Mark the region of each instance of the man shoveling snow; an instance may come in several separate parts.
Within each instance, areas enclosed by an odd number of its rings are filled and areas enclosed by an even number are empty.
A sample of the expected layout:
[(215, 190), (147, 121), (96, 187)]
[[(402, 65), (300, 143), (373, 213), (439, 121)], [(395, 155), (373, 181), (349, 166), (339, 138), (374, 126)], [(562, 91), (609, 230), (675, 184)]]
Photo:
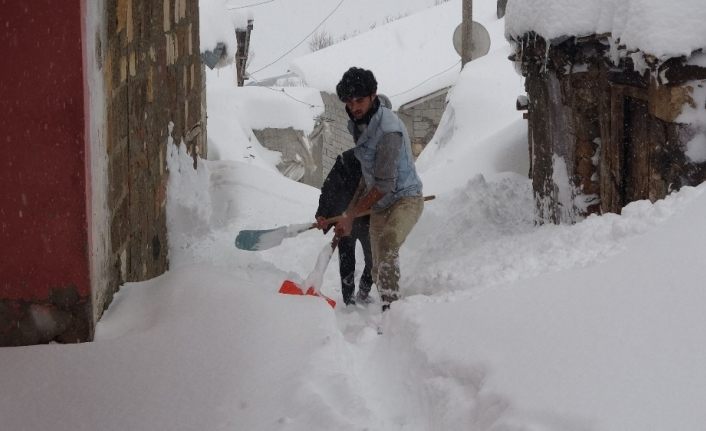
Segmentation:
[(373, 259), (372, 275), (382, 300), (382, 311), (389, 309), (391, 303), (399, 298), (399, 281), (400, 277), (399, 250), (419, 218), (423, 210), (422, 183), (416, 171), (411, 150), (411, 144), (405, 125), (392, 110), (382, 105), (377, 93), (377, 82), (372, 72), (361, 68), (351, 67), (343, 76), (336, 88), (339, 99), (346, 104), (346, 110), (350, 118), (348, 128), (356, 143), (354, 152), (361, 165), (362, 176), (358, 189), (347, 208), (335, 225), (336, 236), (345, 237), (350, 235), (354, 218), (371, 209), (370, 234)]

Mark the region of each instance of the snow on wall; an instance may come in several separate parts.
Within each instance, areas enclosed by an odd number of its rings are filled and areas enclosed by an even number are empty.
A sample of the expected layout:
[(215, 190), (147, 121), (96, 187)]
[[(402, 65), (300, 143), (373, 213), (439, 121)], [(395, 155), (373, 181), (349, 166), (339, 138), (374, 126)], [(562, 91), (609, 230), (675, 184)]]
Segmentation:
[(680, 115), (676, 119), (677, 122), (691, 124), (701, 129), (706, 130), (706, 81), (691, 81), (688, 85), (692, 88), (691, 97), (694, 104), (685, 104)]
[(167, 149), (167, 168), (169, 172), (167, 195), (167, 224), (169, 235), (169, 254), (172, 255), (175, 249), (189, 248), (190, 238), (207, 233), (212, 211), (211, 197), (209, 191), (210, 171), (202, 159), (198, 159), (198, 169), (194, 168), (193, 159), (188, 153), (183, 141), (177, 145), (172, 136), (174, 124), (170, 122)]
[(563, 224), (575, 222), (576, 217), (576, 212), (573, 204), (575, 192), (574, 187), (569, 177), (569, 172), (568, 167), (564, 158), (554, 153), (552, 166), (553, 166), (552, 180), (555, 186), (556, 194), (555, 198), (559, 208), (558, 220)]
[(685, 153), (689, 160), (695, 163), (701, 163), (706, 162), (706, 134), (702, 133), (698, 133), (695, 137), (690, 140), (686, 145), (686, 149)]
[(690, 161), (694, 163), (702, 163), (706, 162), (706, 81), (692, 81), (689, 84), (692, 89), (691, 95), (693, 104), (688, 104), (683, 105), (681, 114), (677, 117), (676, 121), (682, 123), (690, 124), (694, 129), (695, 134), (689, 141), (685, 143), (685, 154)]
[(638, 50), (662, 58), (690, 55), (695, 50), (706, 47), (706, 10), (703, 0), (591, 0), (509, 0), (507, 7), (505, 33), (509, 40), (533, 31), (548, 40), (563, 36), (583, 36), (594, 34), (610, 33), (630, 50)]
[(237, 42), (235, 34), (235, 28), (245, 28), (247, 25), (247, 20), (252, 18), (248, 9), (230, 9), (227, 0), (201, 0), (199, 3), (200, 51), (213, 50), (219, 42), (225, 43), (227, 47), (227, 57), (232, 60), (236, 52)]

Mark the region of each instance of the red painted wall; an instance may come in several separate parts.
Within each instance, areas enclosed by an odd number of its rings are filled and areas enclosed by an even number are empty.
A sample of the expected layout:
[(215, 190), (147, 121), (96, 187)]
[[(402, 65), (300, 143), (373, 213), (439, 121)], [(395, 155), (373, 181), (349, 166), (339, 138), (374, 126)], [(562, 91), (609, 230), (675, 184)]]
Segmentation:
[(53, 288), (75, 286), (82, 297), (90, 294), (87, 234), (86, 159), (85, 154), (81, 0), (0, 0), (0, 44), (3, 60), (0, 69), (0, 248), (0, 299), (45, 299)]

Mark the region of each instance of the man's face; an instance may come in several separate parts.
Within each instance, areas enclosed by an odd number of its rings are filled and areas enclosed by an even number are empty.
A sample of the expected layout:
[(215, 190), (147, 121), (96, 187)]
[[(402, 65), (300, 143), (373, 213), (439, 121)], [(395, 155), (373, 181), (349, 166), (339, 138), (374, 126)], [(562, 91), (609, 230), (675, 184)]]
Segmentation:
[(374, 98), (376, 97), (376, 94), (371, 94), (373, 95), (362, 97), (352, 97), (346, 101), (346, 106), (354, 119), (358, 120), (364, 117), (372, 107)]

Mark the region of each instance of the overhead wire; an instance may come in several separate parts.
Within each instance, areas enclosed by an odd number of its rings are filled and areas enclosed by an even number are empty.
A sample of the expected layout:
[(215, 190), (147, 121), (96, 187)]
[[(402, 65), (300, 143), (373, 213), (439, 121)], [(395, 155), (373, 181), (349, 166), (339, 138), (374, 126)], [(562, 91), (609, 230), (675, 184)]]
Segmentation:
[(227, 7), (227, 10), (233, 10), (242, 9), (246, 8), (253, 7), (269, 3), (276, 1), (274, 0), (268, 0), (262, 2), (248, 5), (242, 6), (231, 7)]
[(341, 0), (331, 12), (302, 40), (271, 62), (260, 68), (252, 72), (249, 72), (249, 76), (250, 75), (257, 73), (272, 65), (279, 61), (303, 43), (325, 23), (334, 13), (338, 10), (345, 0)]
[(404, 91), (397, 93), (393, 95), (389, 96), (390, 98), (399, 96), (415, 89), (419, 87), (434, 78), (445, 73), (454, 68), (462, 61), (460, 60), (459, 60), (449, 67), (431, 76), (430, 76), (418, 84)]
[[(345, 0), (341, 0), (328, 15), (304, 38), (298, 43), (271, 62), (260, 68), (252, 72), (249, 72), (249, 78), (259, 83), (259, 81), (251, 75), (257, 73), (274, 64), (282, 59), (307, 40), (314, 33), (338, 10)], [(406, 90), (390, 96), (391, 98), (399, 96), (415, 89), (421, 86), (432, 79), (456, 67), (462, 60), (459, 60), (449, 67), (427, 78), (416, 85)], [(320, 107), (320, 105), (314, 105), (300, 100), (290, 95), (282, 87), (280, 90), (267, 86), (261, 86), (272, 91), (284, 93), (288, 97), (298, 102), (306, 105), (310, 107)], [(229, 8), (229, 10), (245, 8), (273, 2), (276, 0), (267, 0), (267, 1), (239, 7)]]
[[(311, 108), (317, 108), (324, 107), (321, 105), (317, 105), (306, 102), (299, 99), (286, 92), (284, 87), (277, 89), (269, 86), (263, 85), (258, 85), (258, 87), (265, 88), (272, 91), (280, 93), (282, 93), (289, 98), (297, 102), (305, 105)], [(254, 78), (250, 78), (257, 82), (261, 82)]]
[[(409, 92), (421, 86), (432, 79), (447, 72), (457, 66), (461, 61), (459, 60), (449, 67), (435, 74), (428, 77), (422, 81), (418, 84), (404, 91), (397, 93), (388, 97), (392, 98), (396, 97)], [(275, 88), (263, 85), (258, 85), (261, 87), (266, 88), (272, 91), (277, 92), (281, 92), (286, 96), (298, 102), (308, 106), (311, 108), (318, 107), (323, 107), (320, 105), (315, 105), (298, 99), (286, 92), (285, 88), (275, 89)], [(256, 79), (257, 78), (249, 77), (256, 82), (261, 82)]]
[[(255, 78), (252, 75), (261, 71), (279, 61), (303, 43), (315, 32), (338, 10), (345, 0), (341, 0), (334, 8), (311, 32), (309, 32), (305, 38), (271, 62), (260, 68), (248, 74), (249, 75), (248, 79), (251, 79), (258, 83), (260, 81)], [(457, 66), (462, 61), (459, 60), (449, 67), (425, 79), (418, 84), (406, 90), (390, 96), (391, 98), (399, 96), (415, 89), (421, 86), (432, 79), (442, 74), (447, 72)], [(275, 92), (282, 93), (289, 98), (312, 108), (315, 107), (321, 107), (321, 105), (314, 105), (296, 98), (290, 94), (286, 92), (284, 88), (276, 89), (272, 87), (260, 85), (263, 87)], [(267, 1), (250, 5), (229, 9), (236, 9), (259, 5), (276, 1), (274, 0), (267, 0)]]
[(265, 86), (264, 88), (266, 88), (272, 91), (279, 92), (283, 93), (283, 94), (291, 99), (308, 106), (311, 108), (322, 107), (321, 105), (315, 105), (301, 100), (296, 98), (290, 94), (286, 92), (284, 88), (279, 89), (279, 90), (274, 88)]

